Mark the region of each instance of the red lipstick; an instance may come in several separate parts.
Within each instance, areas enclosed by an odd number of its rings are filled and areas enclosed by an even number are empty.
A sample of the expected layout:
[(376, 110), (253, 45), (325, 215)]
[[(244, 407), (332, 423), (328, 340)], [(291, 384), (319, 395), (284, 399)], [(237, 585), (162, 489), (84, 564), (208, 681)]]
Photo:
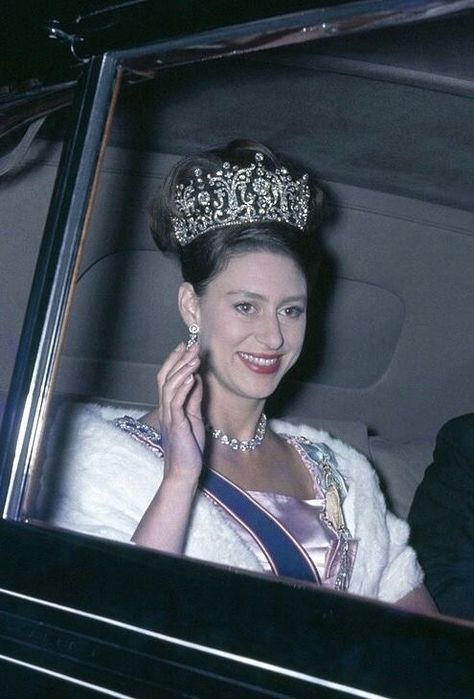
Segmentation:
[(271, 354), (256, 354), (243, 352), (239, 352), (238, 355), (241, 360), (246, 367), (255, 373), (270, 375), (275, 373), (279, 370), (281, 362), (281, 355)]

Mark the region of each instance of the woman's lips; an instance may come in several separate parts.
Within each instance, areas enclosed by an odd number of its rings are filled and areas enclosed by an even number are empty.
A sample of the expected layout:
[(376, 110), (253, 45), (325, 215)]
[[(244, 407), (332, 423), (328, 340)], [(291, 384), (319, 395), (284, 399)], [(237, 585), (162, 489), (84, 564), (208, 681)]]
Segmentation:
[(277, 372), (280, 366), (281, 360), (281, 355), (270, 355), (254, 354), (242, 352), (237, 352), (240, 358), (247, 368), (256, 373), (263, 374), (273, 374)]

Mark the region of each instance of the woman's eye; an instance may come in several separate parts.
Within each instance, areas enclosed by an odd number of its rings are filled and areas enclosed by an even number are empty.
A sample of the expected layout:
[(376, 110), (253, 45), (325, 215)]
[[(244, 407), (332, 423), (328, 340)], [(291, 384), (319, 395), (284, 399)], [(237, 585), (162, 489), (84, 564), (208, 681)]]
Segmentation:
[(248, 315), (256, 311), (253, 305), (247, 302), (240, 302), (242, 303), (235, 304), (235, 308), (241, 313), (245, 315)]
[(291, 307), (286, 307), (282, 309), (282, 312), (285, 317), (292, 318), (297, 318), (303, 314), (304, 313), (304, 309), (298, 306), (289, 306)]

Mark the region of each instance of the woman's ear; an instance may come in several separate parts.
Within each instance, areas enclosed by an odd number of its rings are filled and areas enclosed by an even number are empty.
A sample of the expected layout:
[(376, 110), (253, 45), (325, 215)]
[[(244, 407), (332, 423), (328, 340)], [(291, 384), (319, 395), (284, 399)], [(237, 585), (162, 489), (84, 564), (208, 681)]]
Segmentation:
[(200, 316), (199, 299), (192, 285), (188, 282), (184, 282), (179, 286), (178, 297), (178, 305), (181, 316), (185, 324), (188, 326), (195, 322), (198, 326), (200, 322)]

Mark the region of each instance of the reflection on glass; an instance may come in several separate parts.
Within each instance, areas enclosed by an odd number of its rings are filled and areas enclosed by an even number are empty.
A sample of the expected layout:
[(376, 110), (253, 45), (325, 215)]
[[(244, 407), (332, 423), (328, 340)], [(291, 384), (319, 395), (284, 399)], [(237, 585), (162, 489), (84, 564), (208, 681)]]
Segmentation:
[[(422, 572), (408, 543), (407, 525), (388, 513), (367, 460), (353, 449), (308, 425), (266, 421), (265, 404), (300, 356), (305, 336), (309, 298), (319, 264), (318, 228), (324, 205), (323, 191), (313, 178), (259, 143), (241, 141), (191, 160), (181, 162), (172, 170), (151, 210), (151, 227), (159, 248), (178, 257), (184, 282), (171, 284), (153, 296), (152, 313), (160, 316), (161, 333), (134, 313), (129, 320), (138, 330), (126, 332), (124, 347), (147, 345), (153, 349), (168, 326), (188, 327), (189, 337), (166, 353), (157, 378), (157, 406), (146, 413), (105, 406), (59, 407), (47, 441), (44, 470), (34, 517), (58, 526), (138, 544), (164, 551), (310, 582), (428, 611), (434, 608), (422, 586)], [(137, 276), (145, 286), (137, 296), (139, 308), (150, 304), (149, 254), (101, 291), (104, 274), (90, 275), (96, 291), (77, 295), (74, 320), (82, 325), (87, 318), (90, 334), (90, 303), (106, 294), (108, 308), (119, 303), (124, 279)], [(105, 331), (106, 317), (101, 312), (94, 320), (90, 347), (112, 337)], [(68, 342), (74, 347), (74, 331)]]
[[(143, 116), (139, 136), (112, 141), (105, 160), (89, 240), (84, 253), (38, 471), (31, 482), (24, 512), (27, 519), (250, 570), (293, 578), (429, 611), (431, 603), (423, 591), (421, 570), (409, 545), (407, 525), (388, 511), (365, 455), (370, 451), (367, 428), (347, 419), (346, 398), (356, 389), (369, 395), (393, 362), (405, 321), (404, 305), (388, 283), (382, 294), (379, 289), (394, 264), (383, 257), (382, 244), (373, 261), (358, 265), (355, 257), (368, 258), (378, 234), (387, 243), (394, 231), (382, 228), (387, 212), (379, 212), (376, 226), (370, 223), (374, 211), (365, 211), (362, 225), (353, 213), (349, 226), (341, 210), (318, 229), (324, 213), (322, 187), (311, 175), (311, 168), (284, 161), (264, 146), (248, 143), (174, 170), (181, 147), (176, 119), (164, 124), (169, 138), (154, 151), (141, 132), (154, 129), (155, 111)], [(405, 519), (415, 487), (404, 493), (393, 480), (392, 507)], [(205, 93), (186, 114), (187, 98), (182, 98), (183, 118), (199, 125), (209, 106)], [(326, 269), (319, 277), (319, 244), (328, 229), (336, 233)], [(117, 122), (135, 113), (142, 92), (126, 93)], [(152, 228), (160, 247), (173, 253), (165, 257), (150, 240), (147, 217), (148, 205), (161, 190), (165, 193), (152, 210)], [(327, 397), (330, 417), (344, 416), (344, 420), (319, 420), (319, 398)], [(317, 368), (327, 372), (324, 390), (314, 384)], [(276, 150), (300, 153), (271, 134)], [(200, 133), (199, 143), (216, 143), (213, 129)], [(334, 378), (342, 366), (345, 370), (345, 395)], [(264, 422), (264, 412), (284, 416), (281, 422)], [(429, 439), (420, 458), (423, 467), (430, 461)], [(318, 314), (307, 295), (315, 284)], [(322, 351), (335, 362), (328, 368), (321, 364)], [(342, 303), (333, 303), (341, 288), (348, 290)], [(362, 249), (360, 229), (371, 238)], [(280, 387), (281, 380), (295, 366), (288, 382)], [(239, 117), (249, 111), (243, 99)], [(338, 199), (331, 186), (328, 199)], [(247, 116), (246, 133), (254, 122)], [(171, 171), (175, 179), (162, 184)], [(333, 314), (343, 309), (343, 321)], [(221, 130), (228, 137), (235, 129)]]

